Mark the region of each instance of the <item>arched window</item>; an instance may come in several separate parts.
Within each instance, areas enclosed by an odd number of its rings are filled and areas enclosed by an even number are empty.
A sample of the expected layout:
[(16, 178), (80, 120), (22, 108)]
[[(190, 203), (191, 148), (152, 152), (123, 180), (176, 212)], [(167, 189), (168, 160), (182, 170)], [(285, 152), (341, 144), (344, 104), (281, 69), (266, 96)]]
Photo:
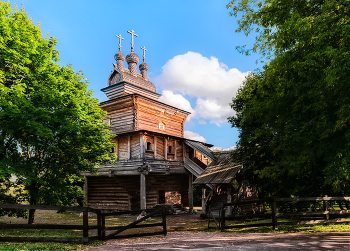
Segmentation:
[(159, 130), (165, 130), (165, 126), (164, 123), (160, 122), (159, 123)]

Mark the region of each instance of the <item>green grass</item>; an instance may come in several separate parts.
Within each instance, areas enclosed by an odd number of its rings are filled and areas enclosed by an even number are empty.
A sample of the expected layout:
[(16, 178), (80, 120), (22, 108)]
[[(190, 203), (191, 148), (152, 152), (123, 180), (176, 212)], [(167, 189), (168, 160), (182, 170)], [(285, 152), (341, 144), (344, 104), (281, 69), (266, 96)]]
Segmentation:
[[(225, 232), (244, 233), (292, 233), (313, 232), (350, 232), (350, 218), (346, 219), (348, 221), (336, 223), (329, 223), (329, 225), (319, 224), (300, 224), (296, 221), (290, 221), (289, 219), (285, 219), (279, 218), (278, 223), (278, 230), (272, 230), (272, 226), (258, 227), (248, 227), (239, 229), (235, 228), (230, 229), (226, 229)], [(267, 220), (262, 220), (250, 222), (247, 222), (235, 224), (231, 222), (226, 222), (226, 226), (237, 225), (251, 225), (265, 223), (271, 223), (271, 219), (265, 219)], [(284, 223), (290, 223), (287, 225), (281, 225)], [(211, 229), (208, 231), (219, 231), (215, 230)]]

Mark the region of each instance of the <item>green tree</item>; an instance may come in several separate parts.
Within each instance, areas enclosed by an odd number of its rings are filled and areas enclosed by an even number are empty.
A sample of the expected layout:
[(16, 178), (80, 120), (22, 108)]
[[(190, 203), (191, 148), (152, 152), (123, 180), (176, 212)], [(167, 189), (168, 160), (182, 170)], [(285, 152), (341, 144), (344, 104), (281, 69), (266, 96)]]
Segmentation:
[[(35, 26), (24, 10), (12, 9), (9, 3), (0, 2), (0, 179), (8, 179), (9, 175), (13, 174), (18, 178), (16, 183), (22, 185), (27, 193), (27, 198), (30, 204), (47, 204), (66, 205), (71, 203), (71, 197), (78, 196), (79, 191), (74, 195), (76, 180), (80, 175), (81, 171), (88, 171), (95, 172), (97, 164), (113, 161), (115, 154), (110, 154), (110, 149), (114, 146), (110, 142), (111, 136), (107, 127), (102, 121), (106, 113), (99, 108), (98, 100), (92, 97), (92, 92), (87, 90), (87, 81), (81, 72), (75, 73), (70, 65), (62, 67), (58, 65), (58, 51), (54, 49), (57, 40), (52, 37), (43, 37), (39, 26)], [(32, 223), (34, 219), (34, 210), (30, 210), (28, 223)]]
[(232, 107), (237, 113), (228, 120), (240, 130), (239, 146), (233, 156), (245, 165), (245, 176), (254, 185), (258, 186), (262, 195), (295, 196), (329, 195), (350, 193), (350, 90), (349, 85), (350, 69), (350, 1), (310, 0), (285, 0), (241, 1), (232, 1), (227, 7), (232, 8), (231, 15), (240, 16), (238, 32), (244, 32), (247, 36), (253, 31), (257, 33), (255, 46), (248, 50), (243, 46), (238, 48), (244, 53), (258, 52), (266, 59), (271, 59), (261, 71), (249, 75), (233, 100)]

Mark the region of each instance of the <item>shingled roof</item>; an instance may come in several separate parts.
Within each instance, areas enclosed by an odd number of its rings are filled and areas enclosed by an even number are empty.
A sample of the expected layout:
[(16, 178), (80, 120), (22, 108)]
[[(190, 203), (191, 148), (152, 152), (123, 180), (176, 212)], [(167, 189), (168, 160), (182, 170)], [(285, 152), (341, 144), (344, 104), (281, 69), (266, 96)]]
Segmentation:
[(215, 160), (211, 162), (205, 170), (194, 182), (194, 184), (219, 184), (230, 183), (237, 173), (242, 169), (242, 165), (240, 165), (234, 162), (231, 157), (230, 151), (224, 151), (220, 152), (214, 152)]

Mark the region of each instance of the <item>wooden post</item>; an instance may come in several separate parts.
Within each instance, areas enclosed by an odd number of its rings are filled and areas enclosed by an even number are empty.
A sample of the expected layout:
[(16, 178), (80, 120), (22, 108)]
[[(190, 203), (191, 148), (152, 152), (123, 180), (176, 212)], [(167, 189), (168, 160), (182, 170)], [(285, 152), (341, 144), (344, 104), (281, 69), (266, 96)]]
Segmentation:
[(177, 142), (178, 141), (174, 140), (174, 160), (175, 162), (177, 160), (176, 155), (177, 157), (176, 151), (177, 153)]
[(192, 212), (193, 210), (193, 175), (191, 172), (189, 175), (189, 211)]
[(105, 240), (106, 237), (105, 232), (105, 215), (102, 215), (101, 218), (101, 236), (102, 240)]
[(146, 180), (145, 176), (146, 177), (144, 173), (141, 173), (140, 176), (140, 208), (141, 210), (146, 209)]
[(206, 190), (203, 186), (202, 191), (202, 214), (206, 214), (206, 204), (205, 202), (206, 196), (205, 194)]
[(186, 146), (185, 141), (182, 142), (183, 146), (183, 161), (185, 161), (186, 153)]
[(145, 139), (143, 134), (141, 132), (140, 135), (140, 157), (141, 159), (145, 159)]
[(225, 208), (226, 207), (222, 206), (221, 211), (221, 216), (220, 214), (221, 218), (220, 220), (221, 220), (220, 228), (221, 226), (221, 231), (224, 231), (225, 225)]
[(167, 160), (167, 140), (165, 136), (164, 138), (164, 152), (165, 160)]
[(130, 143), (131, 139), (131, 136), (129, 135), (127, 136), (128, 140), (128, 148), (127, 157), (130, 161), (131, 157), (131, 141)]
[[(89, 229), (88, 224), (88, 211), (84, 211), (83, 214), (83, 235), (84, 239), (83, 241), (84, 243), (88, 243), (88, 237), (89, 237), (88, 233)], [(86, 240), (85, 238), (87, 238), (87, 242)]]
[(168, 235), (167, 234), (166, 223), (166, 209), (164, 205), (162, 212), (163, 230), (164, 236)]
[(85, 197), (84, 206), (88, 206), (88, 181), (87, 176), (84, 176), (85, 180), (83, 188), (85, 195)]
[[(227, 203), (231, 203), (232, 201), (231, 189), (231, 185), (229, 184), (228, 183), (227, 192)], [(232, 206), (227, 206), (227, 215), (230, 216), (232, 215)]]
[(154, 159), (156, 159), (157, 143), (157, 138), (158, 137), (154, 136)]
[(98, 239), (101, 240), (102, 240), (102, 220), (101, 215), (101, 211), (100, 209), (97, 215), (97, 219), (98, 233)]
[[(323, 207), (324, 211), (329, 211), (328, 208), (328, 201), (325, 201), (324, 199), (323, 203)], [(325, 216), (326, 222), (325, 224), (328, 225), (329, 223), (328, 224), (329, 218), (329, 212), (327, 212)], [(326, 194), (324, 197), (328, 197)]]
[(276, 214), (277, 212), (276, 203), (275, 199), (273, 199), (272, 204), (272, 218), (273, 230), (278, 230), (277, 222), (277, 218)]

